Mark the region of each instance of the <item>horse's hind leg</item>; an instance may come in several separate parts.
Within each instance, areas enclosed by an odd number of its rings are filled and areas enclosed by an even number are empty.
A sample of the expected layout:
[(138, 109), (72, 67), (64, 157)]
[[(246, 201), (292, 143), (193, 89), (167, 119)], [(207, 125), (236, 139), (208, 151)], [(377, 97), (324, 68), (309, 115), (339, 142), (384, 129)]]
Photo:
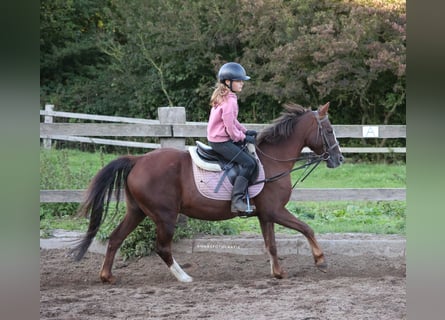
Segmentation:
[(171, 244), (173, 239), (173, 235), (175, 230), (175, 224), (173, 219), (171, 223), (159, 222), (157, 223), (156, 234), (157, 232), (156, 243), (156, 251), (169, 268), (173, 275), (181, 282), (192, 282), (193, 280), (179, 265), (175, 260), (172, 255), (171, 248)]
[(125, 239), (139, 224), (146, 216), (140, 209), (135, 207), (133, 208), (127, 207), (127, 211), (125, 216), (123, 220), (113, 232), (111, 233), (108, 244), (105, 257), (100, 273), (100, 279), (105, 283), (115, 283), (116, 279), (112, 274), (111, 270), (116, 253)]
[(287, 277), (287, 273), (281, 267), (278, 260), (276, 243), (275, 236), (274, 227), (274, 223), (270, 222), (265, 222), (260, 219), (260, 224), (265, 244), (266, 251), (268, 252), (270, 258), (271, 272), (272, 276), (276, 278), (281, 279)]

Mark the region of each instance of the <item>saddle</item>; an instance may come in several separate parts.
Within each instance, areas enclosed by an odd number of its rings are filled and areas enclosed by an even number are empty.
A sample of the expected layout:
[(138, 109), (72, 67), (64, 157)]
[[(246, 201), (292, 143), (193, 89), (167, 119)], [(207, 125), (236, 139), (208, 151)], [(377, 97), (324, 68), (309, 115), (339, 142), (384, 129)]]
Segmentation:
[[(226, 175), (233, 186), (235, 179), (239, 174), (240, 170), (240, 166), (239, 164), (228, 161), (212, 149), (212, 147), (205, 144), (199, 141), (196, 141), (196, 146), (189, 147), (189, 151), (192, 159), (195, 164), (200, 168), (204, 170), (216, 172), (224, 171), (221, 181)], [(258, 177), (259, 172), (259, 168), (258, 163), (253, 173), (249, 180), (250, 184), (256, 181)], [(255, 154), (255, 147), (252, 143), (247, 145), (250, 154), (259, 162)]]

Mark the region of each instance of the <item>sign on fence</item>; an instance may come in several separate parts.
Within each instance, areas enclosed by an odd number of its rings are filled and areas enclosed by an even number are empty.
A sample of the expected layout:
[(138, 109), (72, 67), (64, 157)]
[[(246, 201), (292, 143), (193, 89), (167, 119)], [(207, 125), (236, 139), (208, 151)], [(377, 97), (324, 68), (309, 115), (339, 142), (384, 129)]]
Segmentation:
[(377, 126), (363, 126), (362, 130), (364, 139), (365, 138), (378, 138), (379, 136), (379, 127)]

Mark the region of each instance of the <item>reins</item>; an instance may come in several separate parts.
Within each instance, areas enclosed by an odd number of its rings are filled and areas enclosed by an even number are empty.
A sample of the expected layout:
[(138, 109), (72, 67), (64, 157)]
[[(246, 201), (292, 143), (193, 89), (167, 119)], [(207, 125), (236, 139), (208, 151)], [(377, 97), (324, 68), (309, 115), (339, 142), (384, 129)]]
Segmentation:
[[(260, 149), (256, 146), (256, 150), (260, 151), (260, 153), (273, 160), (278, 161), (287, 162), (291, 161), (294, 162), (304, 160), (311, 160), (306, 163), (302, 165), (283, 172), (269, 178), (267, 178), (255, 182), (251, 185), (276, 181), (283, 177), (288, 175), (297, 170), (301, 169), (306, 168), (301, 177), (294, 184), (292, 188), (297, 184), (304, 181), (309, 175), (323, 160), (327, 160), (329, 158), (329, 154), (326, 153), (320, 155), (308, 157), (303, 157), (284, 160), (275, 159), (271, 157), (266, 154)], [(327, 158), (325, 155), (327, 154)]]
[(300, 178), (293, 184), (292, 189), (299, 183), (304, 181), (322, 161), (328, 160), (330, 156), (329, 151), (338, 146), (338, 142), (331, 146), (330, 146), (327, 138), (325, 133), (322, 128), (321, 122), (322, 122), (328, 119), (327, 115), (321, 120), (317, 111), (313, 111), (318, 124), (318, 134), (321, 134), (323, 141), (323, 145), (325, 150), (323, 154), (314, 156), (306, 157), (302, 157), (286, 159), (278, 159), (271, 156), (265, 153), (256, 145), (256, 149), (264, 156), (274, 161), (281, 162), (295, 162), (303, 160), (307, 160), (307, 162), (302, 165), (283, 172), (272, 177), (257, 181), (252, 185), (263, 183), (272, 182), (280, 179), (283, 177), (288, 175), (297, 170), (305, 168), (305, 170), (302, 174)]

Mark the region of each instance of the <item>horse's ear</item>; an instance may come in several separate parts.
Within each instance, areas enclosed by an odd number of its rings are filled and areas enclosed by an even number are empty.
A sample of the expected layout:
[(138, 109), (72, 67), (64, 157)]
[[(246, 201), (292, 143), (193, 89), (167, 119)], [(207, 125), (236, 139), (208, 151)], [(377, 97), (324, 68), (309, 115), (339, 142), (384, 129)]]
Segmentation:
[(319, 113), (321, 117), (323, 117), (328, 114), (329, 105), (330, 103), (328, 102), (324, 105), (319, 107), (318, 110)]

